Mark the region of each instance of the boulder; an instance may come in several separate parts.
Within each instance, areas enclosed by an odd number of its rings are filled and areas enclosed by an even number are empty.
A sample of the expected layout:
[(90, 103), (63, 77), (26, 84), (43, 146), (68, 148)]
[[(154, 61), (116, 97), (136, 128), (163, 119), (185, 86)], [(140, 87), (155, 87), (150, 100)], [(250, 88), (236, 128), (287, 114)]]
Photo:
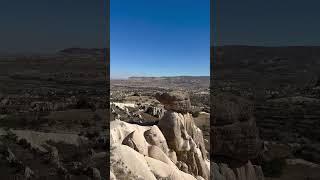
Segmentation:
[(165, 106), (165, 109), (181, 113), (191, 112), (191, 107), (190, 98), (188, 94), (184, 92), (180, 91), (171, 91), (173, 92), (169, 92), (161, 94), (156, 93), (156, 99)]

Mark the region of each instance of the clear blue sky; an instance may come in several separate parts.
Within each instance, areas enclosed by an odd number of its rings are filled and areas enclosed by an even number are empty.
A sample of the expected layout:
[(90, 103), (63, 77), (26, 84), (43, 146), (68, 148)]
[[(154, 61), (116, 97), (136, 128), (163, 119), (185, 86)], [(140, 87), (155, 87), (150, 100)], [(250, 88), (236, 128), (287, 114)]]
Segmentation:
[(209, 61), (210, 51), (210, 0), (204, 0), (198, 1), (192, 0), (110, 0), (110, 44), (111, 78), (124, 78), (130, 76), (173, 76), (188, 75), (192, 76), (205, 75), (209, 75), (210, 69)]

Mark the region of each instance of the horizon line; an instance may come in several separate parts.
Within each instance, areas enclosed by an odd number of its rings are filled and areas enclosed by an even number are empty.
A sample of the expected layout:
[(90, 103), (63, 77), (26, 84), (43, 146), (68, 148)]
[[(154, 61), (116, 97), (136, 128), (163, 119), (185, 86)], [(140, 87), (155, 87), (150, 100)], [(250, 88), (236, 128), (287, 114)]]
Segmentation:
[(166, 76), (132, 76), (124, 77), (114, 78), (110, 77), (110, 80), (122, 80), (132, 78), (163, 78), (178, 77), (210, 77), (210, 75), (170, 75)]

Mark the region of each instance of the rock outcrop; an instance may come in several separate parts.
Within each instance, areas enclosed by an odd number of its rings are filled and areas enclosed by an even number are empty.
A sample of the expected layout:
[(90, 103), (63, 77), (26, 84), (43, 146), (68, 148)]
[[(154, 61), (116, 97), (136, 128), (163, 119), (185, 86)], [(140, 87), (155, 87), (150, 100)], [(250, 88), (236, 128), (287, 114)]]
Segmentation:
[(212, 178), (216, 180), (224, 179), (229, 180), (257, 180), (264, 179), (263, 173), (260, 167), (251, 164), (250, 160), (256, 159), (262, 149), (262, 142), (260, 141), (258, 132), (250, 103), (242, 98), (233, 96), (219, 96), (214, 99), (213, 119), (214, 119), (212, 124), (211, 157), (217, 164), (212, 162), (213, 175)]
[(252, 164), (249, 160), (247, 163), (240, 167), (236, 168), (231, 168), (226, 164), (222, 163), (218, 165), (219, 164), (213, 163), (211, 164), (212, 168), (212, 172), (211, 180), (264, 180), (264, 176), (262, 170), (260, 166), (252, 165)]
[(215, 98), (214, 106), (214, 116), (215, 120), (213, 126), (212, 152), (215, 155), (223, 156), (237, 160), (241, 162), (247, 162), (248, 160), (256, 158), (261, 150), (262, 146), (262, 143), (259, 138), (258, 131), (255, 120), (250, 103), (239, 97), (229, 96), (223, 96)]
[[(262, 170), (260, 166), (254, 165), (250, 161), (259, 155), (262, 145), (259, 139), (254, 117), (248, 102), (242, 102), (242, 99), (226, 99), (222, 98), (218, 102), (220, 106), (216, 108), (214, 112), (218, 116), (214, 116), (213, 139), (210, 149), (212, 150), (214, 157), (209, 161), (202, 132), (195, 124), (192, 115), (190, 114), (191, 108), (190, 98), (187, 93), (175, 91), (156, 95), (156, 99), (164, 105), (165, 111), (162, 117), (156, 125), (148, 125), (132, 124), (119, 120), (112, 121), (110, 125), (110, 137), (111, 151), (110, 153), (111, 179), (119, 180), (126, 179), (143, 179), (196, 180), (263, 180), (264, 178)], [(210, 175), (210, 165), (212, 170)]]
[(117, 120), (111, 122), (110, 131), (111, 129), (110, 144), (111, 142), (110, 159), (111, 173), (115, 179), (121, 180), (124, 179), (148, 179), (148, 180), (165, 178), (174, 180), (185, 179), (195, 180), (196, 178), (179, 170), (175, 164), (176, 160), (175, 153), (169, 150), (167, 143), (163, 135), (157, 126), (140, 126), (135, 124), (131, 124)]
[(156, 96), (157, 100), (163, 104), (164, 104), (166, 111), (163, 117), (159, 122), (158, 125), (167, 140), (169, 148), (175, 151), (177, 155), (177, 159), (180, 169), (196, 176), (200, 176), (205, 179), (209, 179), (209, 169), (206, 164), (206, 159), (207, 159), (205, 146), (201, 130), (195, 125), (192, 116), (189, 112), (191, 108), (190, 98), (186, 93), (180, 92), (170, 92)]
[(110, 157), (111, 165), (110, 163), (112, 173), (116, 179), (137, 179), (154, 180), (163, 178), (175, 180), (184, 180), (182, 179), (191, 180), (195, 180), (196, 178), (181, 171), (176, 167), (159, 160), (145, 156), (144, 156), (128, 146), (118, 144), (111, 146), (111, 152)]
[(150, 180), (155, 179), (182, 180), (198, 180), (202, 179), (209, 180), (209, 162), (207, 159), (207, 155), (201, 130), (194, 124), (192, 115), (188, 113), (191, 107), (190, 100), (187, 94), (176, 92), (172, 93), (166, 93), (161, 95), (157, 95), (158, 100), (165, 106), (166, 112), (157, 125), (149, 126), (142, 126), (138, 124), (132, 124), (118, 120), (112, 121), (110, 125), (110, 143), (111, 147), (110, 154), (111, 177), (118, 180), (127, 179), (146, 179)]
[(170, 92), (161, 94), (156, 93), (156, 99), (161, 103), (164, 105), (166, 110), (173, 111), (181, 113), (186, 113), (190, 111), (191, 109), (191, 104), (189, 95), (187, 93), (179, 91), (174, 91)]
[(146, 108), (145, 113), (146, 113), (158, 118), (162, 118), (164, 114), (164, 109), (160, 107), (159, 107), (150, 106)]

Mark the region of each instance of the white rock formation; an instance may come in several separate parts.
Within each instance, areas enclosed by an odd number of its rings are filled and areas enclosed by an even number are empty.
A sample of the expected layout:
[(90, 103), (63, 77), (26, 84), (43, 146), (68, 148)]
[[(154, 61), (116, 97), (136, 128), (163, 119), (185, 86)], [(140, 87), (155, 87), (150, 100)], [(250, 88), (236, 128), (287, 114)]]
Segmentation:
[(111, 148), (110, 153), (110, 165), (111, 169), (110, 176), (114, 179), (120, 180), (129, 179), (143, 179), (148, 180), (157, 179), (180, 180), (196, 180), (197, 178), (180, 170), (175, 163), (177, 163), (176, 153), (169, 148), (163, 134), (157, 126), (140, 126), (135, 124), (131, 124), (117, 120), (110, 123), (110, 142)]

